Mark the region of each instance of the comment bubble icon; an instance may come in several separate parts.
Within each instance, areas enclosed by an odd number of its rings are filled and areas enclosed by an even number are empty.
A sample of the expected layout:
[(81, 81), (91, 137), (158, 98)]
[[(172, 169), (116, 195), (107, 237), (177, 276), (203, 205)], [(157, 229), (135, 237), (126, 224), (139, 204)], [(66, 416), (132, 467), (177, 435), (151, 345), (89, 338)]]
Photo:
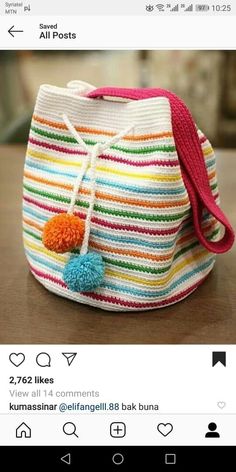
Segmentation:
[(36, 363), (41, 367), (51, 367), (51, 358), (49, 354), (45, 352), (40, 352), (36, 357)]

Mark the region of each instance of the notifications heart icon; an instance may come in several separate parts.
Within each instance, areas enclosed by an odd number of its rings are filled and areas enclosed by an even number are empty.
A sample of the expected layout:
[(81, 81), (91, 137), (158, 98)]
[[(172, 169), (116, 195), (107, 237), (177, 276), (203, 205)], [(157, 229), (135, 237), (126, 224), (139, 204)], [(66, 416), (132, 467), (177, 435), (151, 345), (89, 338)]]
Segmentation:
[(9, 359), (12, 364), (17, 367), (19, 367), (25, 360), (25, 355), (22, 353), (12, 353), (9, 355)]
[(165, 437), (169, 435), (173, 430), (173, 425), (170, 423), (165, 423), (167, 424), (161, 423), (159, 425), (158, 423), (157, 429), (160, 433), (161, 434)]
[(226, 406), (226, 402), (222, 401), (219, 401), (217, 404), (217, 406), (221, 409), (225, 408)]

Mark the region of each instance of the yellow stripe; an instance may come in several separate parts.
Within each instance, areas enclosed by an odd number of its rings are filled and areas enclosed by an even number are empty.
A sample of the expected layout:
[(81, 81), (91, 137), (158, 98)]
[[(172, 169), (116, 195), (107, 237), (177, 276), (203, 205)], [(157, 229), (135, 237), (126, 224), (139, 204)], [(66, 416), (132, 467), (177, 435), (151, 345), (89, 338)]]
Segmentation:
[(25, 246), (35, 250), (40, 253), (45, 254), (51, 258), (57, 261), (64, 263), (66, 262), (67, 258), (66, 256), (62, 256), (52, 252), (43, 247), (39, 247), (39, 246), (35, 244), (30, 242), (25, 238), (24, 237), (24, 242)]
[[(179, 181), (182, 179), (180, 174), (167, 174), (169, 175), (157, 174), (154, 175), (150, 174), (142, 174), (130, 172), (126, 172), (118, 170), (115, 170), (109, 167), (102, 166), (98, 166), (97, 169), (98, 171), (105, 172), (109, 174), (112, 174), (126, 176), (133, 178), (137, 178), (141, 179), (146, 178), (150, 180), (159, 181)], [(81, 164), (66, 160), (61, 159), (57, 159), (49, 155), (28, 149), (27, 153), (29, 156), (50, 161), (51, 162), (55, 162), (61, 165), (68, 165), (66, 166), (72, 165), (77, 167), (81, 167)]]
[(207, 255), (207, 251), (205, 250), (201, 250), (200, 252), (191, 257), (185, 259), (170, 270), (169, 274), (165, 276), (160, 280), (148, 280), (119, 272), (115, 270), (107, 269), (106, 271), (106, 275), (131, 282), (147, 286), (160, 286), (164, 285), (170, 281), (172, 277), (178, 273), (181, 270), (194, 261), (202, 258)]
[(179, 174), (170, 174), (166, 175), (160, 174), (155, 174), (153, 175), (149, 173), (150, 174), (139, 174), (131, 172), (126, 172), (118, 170), (114, 170), (105, 166), (103, 167), (98, 166), (97, 169), (103, 172), (112, 173), (112, 174), (126, 176), (136, 178), (146, 178), (150, 180), (167, 181), (178, 181), (182, 180)]
[(67, 160), (59, 160), (58, 158), (54, 158), (54, 157), (47, 154), (36, 151), (33, 151), (28, 148), (27, 153), (29, 156), (37, 158), (44, 160), (46, 160), (50, 162), (54, 162), (59, 164), (62, 165), (70, 166), (81, 167), (81, 163), (71, 161)]
[(208, 156), (212, 154), (214, 154), (213, 148), (211, 147), (209, 147), (203, 150), (203, 152), (204, 156)]

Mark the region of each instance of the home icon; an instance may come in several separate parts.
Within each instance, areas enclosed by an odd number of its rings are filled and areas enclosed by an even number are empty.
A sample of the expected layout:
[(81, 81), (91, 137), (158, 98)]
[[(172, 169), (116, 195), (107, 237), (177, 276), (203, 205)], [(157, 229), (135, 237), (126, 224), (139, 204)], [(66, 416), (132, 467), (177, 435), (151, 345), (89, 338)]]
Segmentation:
[(27, 426), (27, 424), (23, 422), (17, 427), (16, 432), (16, 438), (31, 438), (31, 428)]

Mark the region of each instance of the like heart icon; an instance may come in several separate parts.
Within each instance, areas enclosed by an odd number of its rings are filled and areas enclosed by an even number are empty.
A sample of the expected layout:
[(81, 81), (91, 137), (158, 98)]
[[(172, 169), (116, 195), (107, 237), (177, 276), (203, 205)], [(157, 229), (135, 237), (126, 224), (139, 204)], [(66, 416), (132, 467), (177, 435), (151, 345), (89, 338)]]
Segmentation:
[(167, 424), (161, 423), (159, 425), (158, 423), (157, 429), (160, 433), (161, 434), (165, 437), (169, 435), (173, 430), (173, 425), (170, 423), (165, 423)]
[(15, 366), (18, 367), (25, 361), (25, 355), (22, 353), (11, 353), (9, 357), (10, 362)]
[(225, 408), (226, 404), (224, 401), (219, 401), (217, 404), (217, 406), (221, 409)]

